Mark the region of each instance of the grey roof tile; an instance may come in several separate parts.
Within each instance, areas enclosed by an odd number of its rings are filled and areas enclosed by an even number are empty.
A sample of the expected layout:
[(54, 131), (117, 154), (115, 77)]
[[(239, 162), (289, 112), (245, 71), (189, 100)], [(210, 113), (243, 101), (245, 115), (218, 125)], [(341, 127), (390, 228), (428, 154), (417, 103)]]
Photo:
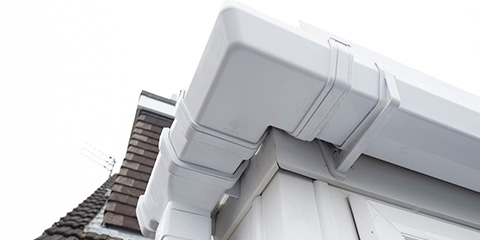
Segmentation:
[(116, 174), (107, 180), (102, 186), (84, 201), (75, 208), (64, 217), (60, 218), (58, 222), (54, 223), (50, 228), (46, 229), (40, 237), (36, 238), (37, 240), (72, 239), (95, 239), (95, 237), (100, 235), (94, 233), (87, 233), (83, 232), (84, 227), (91, 221), (100, 210), (109, 197), (106, 194), (112, 187), (117, 176)]
[(107, 212), (104, 217), (104, 221), (107, 225), (111, 225), (124, 228), (129, 228), (127, 229), (139, 231), (140, 229), (136, 217), (131, 217), (124, 215), (123, 215), (116, 213), (111, 212)]
[(126, 204), (132, 206), (136, 206), (138, 201), (138, 197), (135, 197), (131, 196), (121, 193), (116, 192), (112, 192), (112, 193), (109, 198), (110, 201), (113, 201)]
[(114, 212), (125, 215), (125, 216), (136, 217), (136, 210), (135, 206), (132, 206), (121, 203), (110, 201), (109, 201), (106, 206), (106, 211), (113, 212)]

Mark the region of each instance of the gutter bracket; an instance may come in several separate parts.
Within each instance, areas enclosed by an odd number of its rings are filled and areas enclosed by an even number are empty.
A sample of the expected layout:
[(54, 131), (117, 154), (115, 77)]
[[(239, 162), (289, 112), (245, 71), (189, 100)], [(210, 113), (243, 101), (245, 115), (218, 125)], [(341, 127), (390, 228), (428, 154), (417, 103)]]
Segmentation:
[(230, 197), (236, 198), (236, 199), (240, 198), (240, 181), (237, 181), (232, 188), (226, 190), (224, 194)]
[(319, 140), (317, 142), (323, 157), (331, 174), (337, 179), (344, 180), (348, 171), (374, 138), (383, 128), (389, 120), (395, 111), (399, 108), (401, 100), (397, 89), (395, 77), (390, 71), (389, 67), (376, 63), (379, 73), (379, 99), (376, 105), (366, 117), (349, 136), (342, 146), (342, 149), (337, 148), (330, 144)]

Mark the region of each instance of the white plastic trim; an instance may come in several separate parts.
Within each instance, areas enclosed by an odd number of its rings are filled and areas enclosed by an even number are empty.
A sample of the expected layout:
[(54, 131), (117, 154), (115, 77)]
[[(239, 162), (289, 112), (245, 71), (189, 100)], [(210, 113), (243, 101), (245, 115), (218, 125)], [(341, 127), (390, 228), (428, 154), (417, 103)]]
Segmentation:
[[(160, 151), (144, 195), (140, 196), (136, 211), (141, 231), (143, 235), (150, 237), (159, 236), (158, 229), (169, 229), (169, 225), (165, 223), (161, 225), (161, 220), (165, 222), (165, 216), (167, 206), (171, 205), (177, 211), (182, 211), (190, 214), (206, 216), (210, 219), (210, 214), (213, 209), (226, 190), (232, 188), (248, 165), (248, 160), (242, 163), (234, 174), (229, 174), (221, 172), (201, 166), (182, 161), (178, 158), (174, 150), (169, 137), (170, 129), (164, 128), (160, 137)], [(169, 214), (177, 213), (170, 211)]]
[(189, 110), (184, 101), (184, 92), (182, 92), (178, 99), (176, 106), (176, 119), (173, 123), (170, 134), (171, 143), (176, 154), (181, 161), (195, 164), (229, 174), (233, 174), (244, 160), (248, 160), (255, 152), (263, 141), (264, 136), (256, 143), (250, 143), (221, 132), (216, 131), (200, 125), (195, 122), (192, 118)]
[(362, 196), (344, 191), (348, 196), (349, 203), (357, 226), (358, 233), (361, 239), (390, 240), (446, 239), (480, 239), (480, 230), (471, 228), (435, 218), (427, 215), (419, 214), (413, 211)]
[(206, 215), (196, 213), (188, 208), (191, 208), (185, 205), (173, 202), (169, 202), (165, 208), (165, 212), (164, 212), (155, 236), (156, 239), (165, 239), (165, 237), (172, 237), (176, 239), (189, 240), (211, 240), (211, 221), (209, 213), (205, 214)]
[(171, 118), (174, 118), (175, 106), (161, 101), (159, 101), (148, 96), (144, 95), (140, 95), (140, 97), (138, 103), (138, 108), (142, 108)]
[[(265, 140), (266, 144), (251, 161), (251, 165), (245, 172), (241, 186), (241, 195), (239, 199), (231, 199), (219, 213), (216, 223), (215, 240), (227, 240), (250, 209), (256, 196), (261, 195), (271, 178), (282, 169), (304, 176), (309, 179), (314, 179), (314, 188), (320, 219), (320, 225), (324, 239), (352, 239), (356, 239), (357, 233), (353, 221), (347, 199), (347, 195), (344, 190), (400, 206), (422, 215), (430, 215), (444, 220), (480, 230), (480, 209), (478, 205), (480, 201), (480, 194), (388, 163), (363, 155), (355, 163), (347, 178), (342, 181), (332, 177), (322, 158), (318, 158), (320, 151), (316, 143), (300, 141), (281, 131), (273, 129)], [(349, 210), (346, 212), (338, 211), (338, 207)], [(335, 185), (335, 191), (327, 191), (333, 189)], [(352, 238), (345, 237), (350, 234)]]
[(323, 156), (332, 175), (340, 179), (344, 179), (348, 170), (358, 158), (365, 150), (373, 139), (381, 130), (389, 120), (395, 111), (400, 105), (400, 97), (396, 85), (395, 78), (392, 74), (387, 72), (377, 64), (380, 73), (379, 86), (379, 96), (381, 96), (377, 104), (372, 111), (352, 133), (343, 145), (343, 150), (329, 147), (325, 142), (318, 141)]
[(474, 228), (480, 229), (480, 193), (473, 191), (400, 167), (391, 164), (362, 154), (353, 165), (346, 179), (340, 180), (332, 176), (323, 158), (319, 148), (317, 143), (300, 141), (278, 130), (272, 130), (269, 136), (274, 139), (266, 139), (275, 143), (273, 156), (280, 168), (314, 179), (325, 182), (330, 185), (388, 202), (422, 213), (434, 216)]
[(392, 224), (391, 224), (373, 208), (369, 205), (367, 201), (358, 196), (352, 194), (348, 197), (352, 210), (360, 239), (365, 240), (406, 240), (395, 228)]
[(270, 134), (266, 138), (264, 143), (257, 153), (250, 161), (250, 165), (246, 170), (240, 181), (240, 197), (237, 199), (229, 199), (228, 203), (218, 214), (216, 221), (216, 235), (222, 240), (226, 240), (232, 233), (251, 207), (251, 205), (256, 197), (261, 194), (261, 193), (279, 169), (275, 153), (276, 144), (275, 139)]
[(323, 236), (323, 239), (328, 240), (339, 240), (339, 234), (335, 219), (334, 209), (331, 197), (329, 193), (329, 187), (327, 183), (319, 181), (314, 181), (313, 186), (314, 184), (315, 199), (317, 203), (318, 214), (321, 228)]
[(264, 224), (269, 224), (264, 221), (263, 214), (262, 200), (262, 196), (257, 196), (252, 203), (252, 205), (248, 212), (242, 220), (241, 224), (238, 225), (228, 239), (231, 240), (246, 240), (244, 239), (253, 240), (266, 240), (264, 236)]
[[(320, 147), (317, 158), (325, 158), (330, 174), (347, 182), (346, 173), (362, 153), (480, 192), (480, 165), (476, 159), (480, 154), (480, 100), (454, 89), (452, 94), (446, 86), (426, 76), (351, 44), (347, 44), (328, 33), (309, 33), (279, 23), (257, 12), (235, 3), (227, 6), (221, 11), (190, 87), (179, 99), (176, 110), (176, 117), (168, 136), (163, 134), (160, 142), (161, 150), (145, 195), (139, 199), (137, 210), (142, 231), (151, 234), (155, 232), (169, 202), (180, 203), (198, 210), (185, 212), (210, 212), (227, 189), (233, 186), (249, 160), (261, 145), (269, 129), (277, 128), (299, 139), (307, 141), (318, 139)], [(252, 199), (250, 195), (246, 202), (232, 212), (243, 213)], [(289, 168), (301, 169), (290, 161)], [(249, 186), (252, 194), (260, 189)], [(391, 65), (392, 69), (386, 69), (383, 64)], [(202, 191), (202, 197), (197, 196), (198, 191)]]
[(301, 128), (291, 133), (291, 135), (303, 140), (310, 141), (315, 139), (330, 119), (334, 112), (335, 107), (338, 105), (342, 97), (351, 90), (352, 80), (353, 56), (349, 48), (349, 46), (332, 38), (328, 40), (330, 48), (330, 62), (329, 77), (328, 77), (324, 87), (317, 97), (317, 101), (310, 108), (315, 111), (309, 116), (303, 119), (300, 124)]

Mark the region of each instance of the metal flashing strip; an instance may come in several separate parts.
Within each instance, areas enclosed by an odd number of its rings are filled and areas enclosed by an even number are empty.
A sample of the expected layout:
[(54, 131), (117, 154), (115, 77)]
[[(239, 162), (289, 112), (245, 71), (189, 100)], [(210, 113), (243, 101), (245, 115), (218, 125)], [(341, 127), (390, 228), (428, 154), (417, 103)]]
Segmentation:
[(318, 141), (319, 146), (323, 156), (325, 159), (329, 170), (332, 175), (339, 179), (345, 179), (347, 172), (357, 159), (365, 150), (373, 139), (385, 125), (391, 117), (395, 111), (400, 105), (400, 98), (395, 81), (395, 76), (385, 70), (385, 67), (380, 67), (380, 64), (375, 64), (379, 70), (379, 89), (380, 93), (378, 102), (374, 108), (349, 136), (342, 146), (342, 150), (330, 147), (328, 144), (322, 141)]

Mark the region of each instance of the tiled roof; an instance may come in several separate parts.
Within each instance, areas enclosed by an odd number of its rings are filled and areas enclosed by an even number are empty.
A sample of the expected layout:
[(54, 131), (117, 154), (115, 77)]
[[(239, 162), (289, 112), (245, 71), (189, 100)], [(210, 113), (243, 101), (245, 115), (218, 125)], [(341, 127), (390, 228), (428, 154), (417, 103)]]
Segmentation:
[[(76, 208), (46, 230), (37, 240), (82, 239), (122, 239), (114, 236), (122, 236), (128, 239), (144, 239), (140, 233), (135, 211), (139, 196), (144, 193), (158, 153), (158, 143), (161, 132), (164, 127), (170, 127), (173, 121), (168, 114), (164, 116), (153, 109), (143, 107), (139, 104), (129, 142), (128, 149), (119, 173), (110, 178), (88, 198)], [(142, 90), (142, 95), (169, 105), (175, 105), (175, 101), (163, 98)], [(108, 234), (98, 234), (93, 232), (106, 233)]]
[(118, 175), (112, 188), (112, 192), (108, 200), (105, 211), (104, 222), (107, 226), (139, 231), (139, 227), (135, 211), (138, 201), (138, 197), (144, 193), (159, 150), (158, 149), (159, 136), (164, 127), (170, 127), (173, 120), (145, 110), (141, 110), (137, 114), (129, 142), (126, 155)]
[(87, 239), (110, 240), (114, 239), (117, 240), (121, 239), (102, 234), (101, 235), (91, 232), (84, 232), (83, 229), (97, 214), (105, 204), (109, 193), (118, 175), (115, 175), (111, 177), (99, 188), (90, 196), (77, 207), (75, 208), (64, 217), (63, 217), (51, 227), (44, 231), (44, 233), (35, 240), (59, 240), (66, 239), (70, 240), (77, 239)]

